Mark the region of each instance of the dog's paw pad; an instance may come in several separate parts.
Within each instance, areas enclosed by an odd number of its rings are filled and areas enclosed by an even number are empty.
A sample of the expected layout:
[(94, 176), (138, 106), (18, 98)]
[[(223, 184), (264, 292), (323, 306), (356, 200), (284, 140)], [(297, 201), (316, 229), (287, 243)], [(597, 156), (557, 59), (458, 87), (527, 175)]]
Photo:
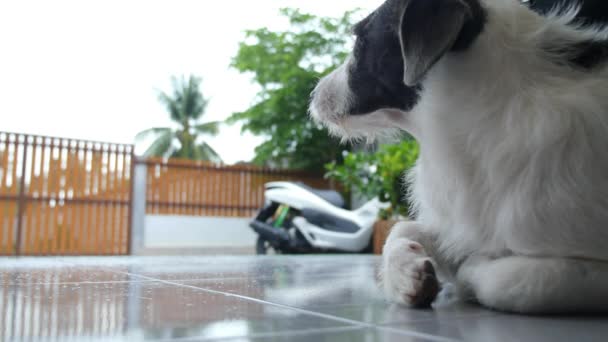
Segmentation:
[(417, 307), (429, 307), (436, 297), (440, 290), (440, 288), (433, 265), (429, 260), (425, 260), (417, 271), (415, 271), (416, 276), (412, 282), (412, 289), (406, 293), (405, 298), (407, 304)]
[(434, 300), (439, 292), (440, 287), (433, 264), (420, 244), (407, 240), (394, 244), (385, 250), (383, 265), (383, 277), (384, 289), (387, 295), (398, 302), (407, 305), (417, 307), (428, 307)]

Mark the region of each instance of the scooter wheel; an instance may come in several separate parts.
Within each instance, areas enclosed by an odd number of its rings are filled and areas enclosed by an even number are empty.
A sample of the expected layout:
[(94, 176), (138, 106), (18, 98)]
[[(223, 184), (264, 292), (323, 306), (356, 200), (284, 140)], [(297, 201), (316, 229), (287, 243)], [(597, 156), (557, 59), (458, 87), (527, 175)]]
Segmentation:
[(270, 243), (269, 241), (261, 237), (258, 237), (256, 243), (256, 254), (260, 255), (273, 254), (280, 254), (280, 251), (276, 250)]

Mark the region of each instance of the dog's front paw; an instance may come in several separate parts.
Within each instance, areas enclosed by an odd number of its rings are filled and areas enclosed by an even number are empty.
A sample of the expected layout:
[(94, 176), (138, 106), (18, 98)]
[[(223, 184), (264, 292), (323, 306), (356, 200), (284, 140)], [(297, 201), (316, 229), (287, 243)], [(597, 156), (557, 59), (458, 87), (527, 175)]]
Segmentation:
[(424, 250), (423, 246), (416, 242), (404, 238), (400, 238), (390, 242), (385, 246), (384, 250), (382, 270), (381, 274), (384, 292), (390, 299), (402, 304), (417, 307), (429, 307), (436, 297), (440, 289), (433, 263)]

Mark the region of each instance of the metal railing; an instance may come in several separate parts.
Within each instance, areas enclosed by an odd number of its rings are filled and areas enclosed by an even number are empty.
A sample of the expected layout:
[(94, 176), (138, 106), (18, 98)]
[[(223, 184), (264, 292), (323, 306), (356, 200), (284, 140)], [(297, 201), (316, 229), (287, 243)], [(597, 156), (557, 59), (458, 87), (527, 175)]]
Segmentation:
[(334, 187), (322, 175), (298, 171), (271, 169), (245, 165), (229, 166), (187, 160), (139, 159), (135, 157), (133, 145), (89, 141), (4, 132), (0, 132), (0, 255), (130, 255), (133, 212), (135, 166), (145, 165), (145, 200), (145, 215), (176, 215), (242, 217), (252, 217), (263, 204), (264, 184), (271, 181), (300, 181), (314, 187)]
[(112, 255), (129, 253), (131, 182), (133, 146), (41, 136), (0, 132), (0, 255)]

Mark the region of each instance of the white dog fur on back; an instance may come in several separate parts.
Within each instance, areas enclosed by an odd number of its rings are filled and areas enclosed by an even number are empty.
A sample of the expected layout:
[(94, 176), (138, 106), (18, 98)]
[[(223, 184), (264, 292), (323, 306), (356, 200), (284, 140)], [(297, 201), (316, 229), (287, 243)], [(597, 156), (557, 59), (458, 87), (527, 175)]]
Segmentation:
[[(408, 177), (416, 221), (400, 223), (394, 227), (385, 245), (382, 271), (384, 291), (390, 299), (408, 305), (427, 304), (435, 298), (439, 286), (436, 282), (434, 267), (442, 279), (454, 283), (463, 297), (500, 310), (531, 313), (588, 311), (608, 311), (608, 63), (599, 63), (592, 68), (578, 68), (563, 62), (570, 58), (571, 48), (579, 43), (608, 41), (608, 28), (573, 25), (576, 8), (545, 15), (538, 14), (516, 0), (478, 0), (486, 15), (483, 29), (467, 49), (443, 55), (424, 75), (415, 105), (407, 110), (380, 108), (367, 114), (349, 115), (348, 108), (356, 95), (349, 88), (348, 79), (354, 62), (353, 57), (318, 84), (311, 106), (311, 115), (337, 135), (348, 138), (375, 137), (406, 129), (421, 145), (421, 156)], [(406, 71), (408, 61), (404, 55)]]

